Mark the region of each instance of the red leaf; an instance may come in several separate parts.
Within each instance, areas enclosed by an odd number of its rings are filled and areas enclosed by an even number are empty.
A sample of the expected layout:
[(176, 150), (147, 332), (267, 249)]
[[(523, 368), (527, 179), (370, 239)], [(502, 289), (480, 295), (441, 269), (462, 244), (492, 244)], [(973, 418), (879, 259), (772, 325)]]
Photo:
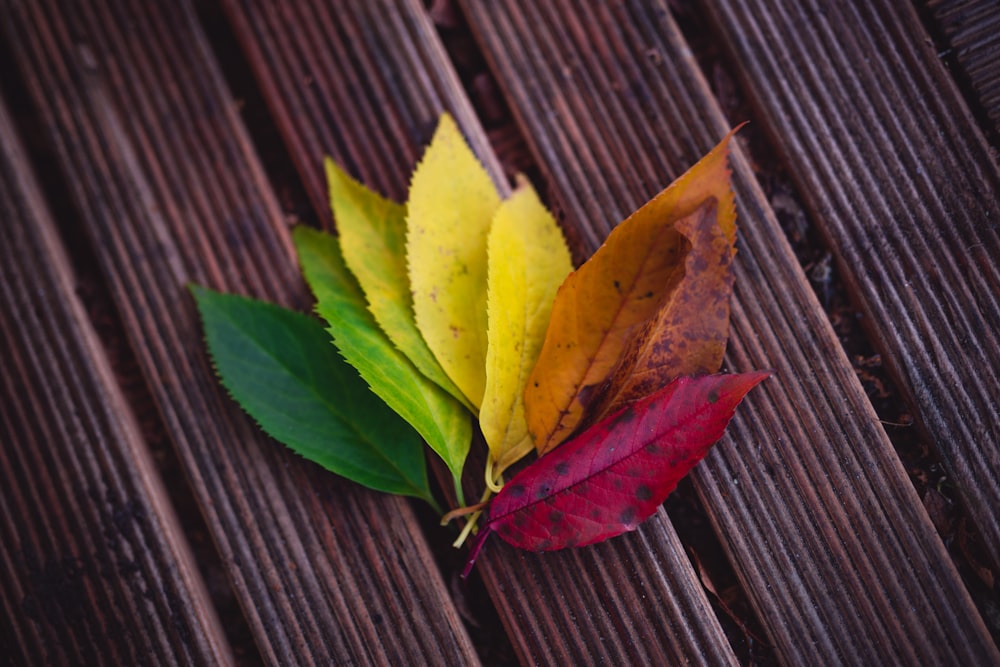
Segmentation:
[(706, 455), (710, 447), (721, 437), (738, 404), (749, 390), (771, 374), (765, 371), (751, 373), (678, 378), (663, 389), (622, 409), (528, 466), (506, 484), (489, 506), (489, 518), (481, 529), (463, 574), (468, 574), (489, 532), (497, 532), (505, 541), (519, 548), (538, 551), (589, 545), (634, 529), (654, 512), (681, 479)]

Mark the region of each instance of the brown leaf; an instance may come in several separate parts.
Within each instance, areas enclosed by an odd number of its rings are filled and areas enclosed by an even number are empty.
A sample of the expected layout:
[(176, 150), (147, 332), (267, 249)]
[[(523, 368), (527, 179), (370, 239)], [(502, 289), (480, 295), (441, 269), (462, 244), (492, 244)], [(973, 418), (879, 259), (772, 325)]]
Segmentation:
[[(525, 400), (529, 428), (539, 454), (545, 453), (613, 407), (648, 393), (646, 387), (663, 387), (668, 379), (688, 372), (707, 372), (718, 368), (728, 332), (728, 296), (733, 281), (729, 269), (736, 236), (734, 199), (729, 185), (728, 146), (732, 133), (691, 169), (614, 229), (603, 246), (559, 287), (541, 354), (526, 387)], [(696, 242), (699, 250), (690, 255)]]
[(735, 250), (717, 222), (717, 202), (713, 196), (694, 213), (677, 221), (674, 227), (684, 235), (691, 245), (685, 259), (683, 276), (654, 316), (637, 329), (619, 363), (602, 387), (601, 393), (593, 398), (587, 421), (598, 421), (604, 416), (663, 387), (678, 376), (710, 374), (719, 370), (728, 338), (730, 309), (729, 304), (733, 284), (732, 261)]

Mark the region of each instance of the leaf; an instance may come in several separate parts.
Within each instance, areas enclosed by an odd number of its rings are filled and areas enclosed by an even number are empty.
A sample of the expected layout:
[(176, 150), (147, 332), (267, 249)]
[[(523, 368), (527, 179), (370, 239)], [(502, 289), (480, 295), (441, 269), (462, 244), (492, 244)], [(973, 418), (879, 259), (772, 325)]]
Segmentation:
[(375, 394), (416, 429), (429, 445), (445, 462), (452, 474), (458, 490), (462, 470), (471, 442), (471, 423), (468, 411), (444, 390), (424, 376), (389, 340), (367, 309), (361, 290), (343, 262), (336, 237), (301, 226), (292, 231), (305, 277), (317, 299), (316, 312), (327, 321), (334, 342), (347, 362), (356, 368)]
[(524, 389), (541, 347), (555, 295), (559, 285), (572, 269), (571, 259), (560, 229), (530, 186), (526, 183), (500, 205), (493, 220), (488, 243), (488, 347), (486, 361), (486, 388), (480, 413), (480, 424), (494, 464), (492, 477), (497, 478), (503, 470), (533, 450), (534, 446), (528, 432), (523, 400)]
[[(670, 297), (685, 278), (685, 262), (692, 244), (681, 230), (689, 230), (696, 221), (677, 224), (690, 216), (698, 217), (698, 210), (714, 197), (717, 223), (731, 246), (735, 241), (735, 206), (729, 183), (727, 159), (730, 135), (681, 177), (621, 223), (596, 253), (563, 283), (557, 294), (541, 354), (529, 380), (525, 396), (527, 419), (538, 453), (545, 454), (579, 429), (593, 403), (607, 396), (601, 389), (622, 361), (639, 330), (670, 304)], [(657, 336), (648, 333), (644, 339), (655, 345)], [(626, 378), (629, 369), (622, 368), (618, 375)]]
[(479, 408), (485, 391), (485, 362), (487, 347), (486, 281), (487, 263), (487, 237), (491, 220), (501, 200), (489, 176), (468, 147), (451, 117), (444, 114), (430, 145), (413, 174), (407, 207), (407, 258), (417, 326), (441, 366), (472, 404)]
[(428, 485), (422, 443), (414, 430), (370, 393), (358, 373), (339, 357), (322, 325), (313, 318), (264, 302), (233, 295), (222, 294), (197, 286), (190, 286), (201, 314), (208, 350), (221, 381), (231, 395), (266, 433), (306, 458), (335, 473), (378, 491), (419, 497), (436, 506)]
[(694, 467), (722, 435), (738, 404), (749, 390), (771, 374), (765, 371), (734, 375), (718, 375), (679, 378), (663, 389), (621, 410), (522, 470), (502, 490), (489, 505), (489, 518), (482, 527), (466, 567), (467, 574), (489, 532), (495, 532), (515, 547), (537, 551), (589, 545), (631, 530), (655, 512), (682, 477)]
[(394, 345), (405, 354), (419, 371), (464, 403), (466, 398), (445, 373), (424, 340), (416, 326), (405, 257), (406, 235), (406, 207), (380, 196), (353, 179), (328, 157), (325, 161), (331, 206), (339, 234), (340, 246), (344, 260), (362, 288), (372, 315)]
[(688, 240), (690, 247), (685, 259), (683, 276), (654, 316), (638, 327), (630, 339), (626, 350), (604, 384), (592, 397), (587, 421), (593, 423), (633, 401), (655, 392), (677, 377), (684, 375), (700, 375), (717, 372), (722, 364), (729, 333), (730, 301), (734, 279), (732, 264), (735, 248), (718, 223), (716, 200), (711, 196), (703, 206), (674, 225)]

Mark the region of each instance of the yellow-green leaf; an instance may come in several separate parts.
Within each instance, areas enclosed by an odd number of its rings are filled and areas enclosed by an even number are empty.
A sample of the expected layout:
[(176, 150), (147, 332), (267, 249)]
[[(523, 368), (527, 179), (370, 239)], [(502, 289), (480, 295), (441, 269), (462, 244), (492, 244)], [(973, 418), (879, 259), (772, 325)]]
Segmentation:
[[(594, 401), (603, 397), (605, 385), (617, 370), (644, 325), (665, 307), (685, 275), (685, 261), (692, 244), (675, 224), (691, 215), (697, 220), (699, 208), (714, 206), (715, 219), (730, 247), (735, 240), (735, 206), (730, 188), (727, 158), (730, 134), (696, 165), (615, 228), (600, 249), (559, 287), (543, 347), (525, 392), (526, 416), (537, 449), (542, 455), (562, 442), (583, 424)], [(618, 374), (623, 377), (632, 370), (631, 366)]]
[(491, 453), (493, 482), (508, 467), (534, 449), (525, 418), (523, 394), (528, 378), (540, 351), (557, 289), (572, 269), (571, 259), (560, 228), (527, 183), (501, 204), (493, 220), (488, 246), (488, 346), (486, 362), (486, 389), (480, 413), (480, 424)]
[(339, 234), (340, 245), (344, 260), (362, 288), (372, 315), (393, 344), (403, 352), (420, 372), (472, 409), (462, 393), (445, 373), (422, 337), (416, 325), (406, 263), (406, 211), (404, 206), (384, 198), (353, 179), (328, 157), (325, 161), (331, 207)]
[(468, 147), (450, 116), (443, 115), (431, 143), (413, 174), (407, 207), (407, 259), (417, 327), (444, 370), (471, 403), (478, 408), (485, 390), (485, 361), (487, 345), (486, 283), (487, 261), (487, 237), (491, 220), (501, 200), (490, 177)]
[(293, 236), (305, 277), (317, 300), (316, 311), (328, 324), (334, 343), (348, 363), (355, 367), (374, 393), (415, 428), (433, 450), (445, 461), (452, 473), (459, 494), (461, 473), (471, 443), (471, 419), (467, 410), (437, 385), (418, 372), (411, 362), (390, 342), (367, 309), (362, 291), (343, 261), (336, 237), (301, 226), (294, 229)]

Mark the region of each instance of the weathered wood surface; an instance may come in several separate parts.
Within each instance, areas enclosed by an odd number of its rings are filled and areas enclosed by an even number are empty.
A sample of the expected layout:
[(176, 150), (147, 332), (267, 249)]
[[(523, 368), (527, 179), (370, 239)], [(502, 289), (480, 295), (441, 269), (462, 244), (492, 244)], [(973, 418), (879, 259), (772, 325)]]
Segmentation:
[(74, 203), (94, 249), (147, 382), (194, 490), (264, 659), (273, 664), (474, 663), (478, 661), (407, 502), (366, 491), (319, 471), (263, 437), (217, 385), (204, 354), (194, 304), (184, 286), (192, 282), (302, 306), (305, 296), (283, 218), (189, 3), (86, 2), (67, 7), (32, 1), (3, 3), (2, 31), (49, 132)]
[[(190, 2), (0, 0), (1, 55), (24, 82), (64, 182), (75, 224), (83, 226), (136, 358), (188, 478), (263, 660), (275, 664), (476, 664), (478, 658), (425, 541), (447, 539), (438, 528), (423, 536), (408, 503), (363, 491), (301, 462), (264, 437), (217, 387), (203, 352), (187, 281), (304, 307), (308, 297), (296, 274), (284, 217)], [(721, 0), (701, 0), (717, 42), (729, 44), (732, 66), (835, 254), (882, 350), (969, 499), (996, 500), (997, 320), (996, 164), (909, 6), (884, 2), (816, 11), (795, 2), (752, 10)], [(998, 664), (1000, 658), (779, 227), (742, 150), (736, 150), (734, 172), (742, 222), (729, 368), (775, 367), (778, 375), (748, 400), (727, 437), (694, 475), (697, 490), (779, 662), (790, 663)], [(5, 375), (0, 388), (2, 605), (14, 622), (0, 630), (0, 652), (28, 663), (225, 662), (231, 658), (121, 391), (74, 296), (69, 265), (0, 111), (0, 204), (10, 219), (0, 225), (0, 345)], [(613, 225), (716, 143), (728, 126), (664, 0), (588, 3), (461, 0), (464, 11), (572, 237), (578, 259), (593, 251)], [(320, 158), (329, 153), (366, 183), (398, 199), (441, 110), (450, 110), (497, 181), (506, 188), (498, 161), (421, 1), (219, 0), (318, 217), (329, 225)], [(636, 533), (587, 549), (535, 556), (492, 541), (477, 567), (519, 660), (527, 664), (731, 664), (737, 661), (670, 521), (662, 511)], [(82, 568), (85, 609), (48, 606), (42, 621), (30, 615), (30, 586), (52, 583), (9, 545), (28, 544), (51, 560), (127, 553), (139, 569), (117, 578)], [(947, 36), (970, 34), (968, 53), (998, 53), (988, 33), (946, 29), (957, 15), (931, 0)], [(125, 497), (142, 515), (125, 540), (105, 530)], [(989, 539), (993, 504), (970, 511)], [(859, 252), (895, 233), (886, 258)], [(970, 413), (982, 434), (962, 432), (956, 416)], [(31, 306), (40, 287), (64, 296)]]
[(0, 479), (0, 604), (4, 620), (0, 631), (3, 659), (11, 664), (230, 664), (232, 655), (149, 453), (76, 292), (77, 286), (59, 236), (4, 105), (0, 99), (0, 321)]
[[(476, 150), (505, 190), (507, 185), (420, 2), (388, 2), (353, 0), (335, 5), (319, 2), (302, 4), (297, 11), (279, 9), (283, 4), (272, 0), (227, 0), (226, 6), (288, 145), (322, 219), (330, 217), (320, 166), (324, 153), (332, 156), (373, 187), (399, 199), (405, 195), (408, 176), (445, 108), (456, 116)], [(596, 661), (611, 664), (666, 664), (684, 660), (714, 664), (732, 664), (734, 658), (681, 544), (662, 511), (642, 532), (589, 549), (541, 555), (520, 553), (495, 540), (478, 564), (517, 652), (524, 662), (540, 664), (579, 664)], [(588, 586), (578, 585), (583, 571), (587, 573)], [(355, 94), (360, 85), (370, 94)]]
[[(826, 235), (848, 287), (863, 310), (863, 322), (919, 420), (929, 433), (996, 566), (1000, 563), (1000, 367), (1000, 170), (957, 88), (939, 62), (911, 4), (884, 0), (855, 6), (789, 2), (765, 8), (752, 3), (711, 0), (705, 3), (738, 64), (738, 72), (818, 227)], [(793, 62), (810, 62), (810, 68), (789, 67)]]
[(983, 112), (992, 123), (993, 132), (1000, 134), (1000, 38), (1000, 4), (993, 0), (926, 0), (926, 4), (945, 42), (943, 54), (954, 58), (971, 86), (975, 97)]
[[(694, 479), (734, 564), (780, 657), (789, 664), (809, 664), (819, 653), (833, 661), (854, 664), (901, 661), (949, 664), (997, 660), (998, 654), (900, 463), (743, 156), (736, 150), (733, 165), (741, 228), (728, 367), (737, 371), (773, 367), (777, 375), (748, 397), (723, 440), (694, 472)], [(570, 225), (584, 229), (592, 250), (614, 225), (714, 145), (729, 128), (663, 2), (641, 0), (606, 4), (489, 2), (463, 2), (475, 32)]]

